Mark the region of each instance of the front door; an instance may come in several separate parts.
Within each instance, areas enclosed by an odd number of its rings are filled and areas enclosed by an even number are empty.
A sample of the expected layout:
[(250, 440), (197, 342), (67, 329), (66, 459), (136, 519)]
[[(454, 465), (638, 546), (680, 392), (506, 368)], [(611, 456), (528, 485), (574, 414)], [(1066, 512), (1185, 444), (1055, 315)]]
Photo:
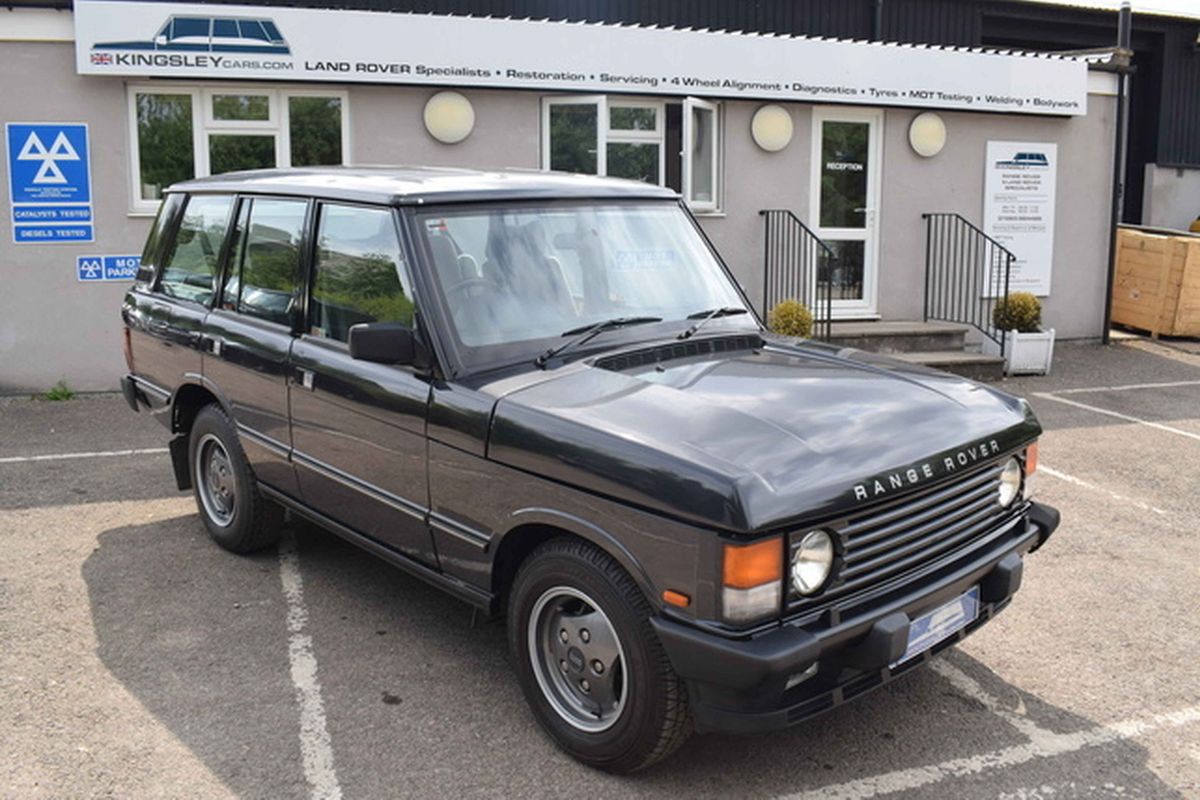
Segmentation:
[(878, 266), (878, 206), (882, 115), (880, 111), (830, 108), (814, 110), (812, 204), (813, 231), (831, 247), (837, 256), (836, 264), (819, 277), (831, 283), (833, 314), (835, 318), (871, 317), (876, 315)]
[(393, 322), (414, 325), (414, 303), (392, 209), (329, 202), (319, 206), (305, 330), (293, 346), (291, 408), (294, 459), (304, 503), (360, 533), (429, 565), (437, 565), (428, 522), (425, 422), (430, 393), (430, 382), (410, 366), (396, 366), (351, 359), (348, 346), (350, 328), (358, 323)]

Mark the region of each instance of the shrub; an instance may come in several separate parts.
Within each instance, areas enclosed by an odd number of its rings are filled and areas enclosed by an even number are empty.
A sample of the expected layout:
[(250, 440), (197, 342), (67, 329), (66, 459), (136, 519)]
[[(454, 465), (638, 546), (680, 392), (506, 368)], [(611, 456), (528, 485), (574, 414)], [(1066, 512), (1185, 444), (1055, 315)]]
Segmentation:
[(1041, 323), (1041, 303), (1032, 293), (1024, 292), (1014, 292), (999, 300), (993, 310), (993, 322), (996, 327), (1005, 331), (1016, 330), (1023, 333), (1039, 332)]
[(782, 301), (769, 311), (768, 318), (768, 327), (772, 332), (786, 336), (801, 337), (808, 337), (812, 331), (813, 323), (813, 316), (811, 312), (805, 305), (794, 299), (788, 299)]

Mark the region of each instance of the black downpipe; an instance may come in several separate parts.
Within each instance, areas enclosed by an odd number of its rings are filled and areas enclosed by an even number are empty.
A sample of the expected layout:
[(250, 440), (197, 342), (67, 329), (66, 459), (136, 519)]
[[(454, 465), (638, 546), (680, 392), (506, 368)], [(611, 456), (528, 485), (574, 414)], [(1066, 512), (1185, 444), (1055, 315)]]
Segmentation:
[(877, 41), (883, 41), (883, 12), (884, 0), (874, 0), (873, 34), (872, 38)]
[(1118, 227), (1123, 217), (1124, 195), (1124, 178), (1127, 156), (1129, 91), (1129, 77), (1132, 70), (1130, 60), (1132, 55), (1131, 44), (1132, 10), (1129, 0), (1123, 0), (1118, 17), (1118, 38), (1117, 67), (1118, 85), (1116, 131), (1114, 154), (1107, 281), (1104, 302), (1104, 319), (1102, 335), (1102, 342), (1106, 345), (1110, 343), (1110, 329), (1117, 254)]

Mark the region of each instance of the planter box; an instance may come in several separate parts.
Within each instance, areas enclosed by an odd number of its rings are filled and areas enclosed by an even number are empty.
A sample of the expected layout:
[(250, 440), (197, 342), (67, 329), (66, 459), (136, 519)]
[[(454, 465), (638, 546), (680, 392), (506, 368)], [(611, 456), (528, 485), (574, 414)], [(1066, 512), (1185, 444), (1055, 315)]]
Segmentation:
[(1111, 310), (1112, 322), (1150, 332), (1155, 339), (1161, 334), (1171, 336), (1200, 336), (1200, 236), (1181, 232), (1141, 229), (1122, 226), (1118, 231), (1118, 247)]
[[(1048, 374), (1051, 368), (1055, 335), (1054, 329), (1032, 333), (1021, 333), (1015, 330), (1006, 333), (1006, 355), (1005, 372), (1010, 375), (1037, 374)], [(1000, 346), (988, 338), (984, 338), (983, 353), (990, 355), (1000, 355)]]

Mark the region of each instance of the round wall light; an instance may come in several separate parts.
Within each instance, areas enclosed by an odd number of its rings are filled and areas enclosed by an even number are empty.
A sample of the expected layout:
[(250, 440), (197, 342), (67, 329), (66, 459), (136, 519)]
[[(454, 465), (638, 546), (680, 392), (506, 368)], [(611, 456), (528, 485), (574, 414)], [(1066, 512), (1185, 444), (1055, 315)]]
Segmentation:
[(927, 158), (935, 156), (942, 151), (946, 142), (947, 134), (945, 123), (938, 114), (931, 112), (925, 112), (917, 115), (912, 121), (909, 130), (909, 142), (914, 151), (919, 155)]
[(460, 142), (469, 136), (473, 129), (475, 121), (474, 110), (469, 100), (460, 93), (452, 91), (441, 91), (430, 97), (425, 106), (423, 115), (425, 128), (434, 139), (447, 144), (454, 144)]
[(793, 136), (793, 123), (790, 113), (780, 105), (771, 104), (760, 107), (754, 114), (752, 118), (751, 129), (752, 136), (756, 144), (765, 151), (776, 152), (786, 148)]

